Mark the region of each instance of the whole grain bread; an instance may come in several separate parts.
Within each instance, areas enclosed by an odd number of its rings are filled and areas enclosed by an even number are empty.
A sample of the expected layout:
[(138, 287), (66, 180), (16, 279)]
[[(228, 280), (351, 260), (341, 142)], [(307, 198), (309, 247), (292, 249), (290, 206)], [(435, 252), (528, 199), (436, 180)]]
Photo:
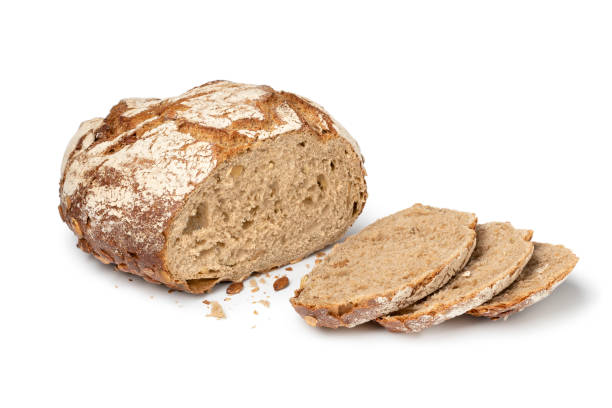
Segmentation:
[(533, 232), (529, 230), (516, 230), (508, 223), (489, 223), (476, 226), (477, 244), (473, 254), (464, 269), (460, 272), (443, 287), (426, 298), (390, 315), (379, 318), (377, 322), (389, 330), (396, 332), (417, 332), (462, 314), (487, 301), (510, 285), (518, 276), (532, 255), (534, 246), (530, 241)]
[(506, 318), (510, 315), (536, 303), (548, 296), (555, 288), (563, 282), (574, 268), (579, 258), (568, 249), (562, 246), (542, 243), (535, 243), (534, 253), (527, 265), (513, 284), (489, 301), (467, 312), (475, 316), (483, 316), (493, 319)]
[(426, 296), (446, 283), (468, 260), (476, 244), (475, 228), (477, 220), (474, 214), (442, 209), (417, 204), (410, 208), (378, 220), (344, 242), (336, 245), (320, 264), (316, 265), (312, 272), (304, 277), (291, 302), (294, 308), (309, 325), (336, 328), (341, 326), (351, 327), (390, 313)]
[(254, 271), (264, 271), (302, 258), (338, 240), (362, 211), (367, 196), (362, 156), (356, 143), (344, 128), (321, 107), (302, 97), (286, 92), (278, 92), (269, 87), (216, 81), (194, 88), (179, 96), (167, 99), (135, 98), (121, 100), (106, 117), (83, 122), (67, 147), (61, 167), (59, 214), (78, 237), (78, 246), (105, 264), (115, 264), (119, 270), (139, 275), (150, 281), (194, 293), (203, 293), (222, 280), (241, 281)]

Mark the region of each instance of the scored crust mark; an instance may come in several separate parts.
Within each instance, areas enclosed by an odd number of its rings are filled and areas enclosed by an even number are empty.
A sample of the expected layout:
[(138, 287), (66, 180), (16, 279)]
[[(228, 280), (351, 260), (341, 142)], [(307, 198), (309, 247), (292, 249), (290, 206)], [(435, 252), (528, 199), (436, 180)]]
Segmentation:
[[(362, 157), (354, 141), (326, 111), (303, 98), (284, 92), (278, 92), (267, 86), (239, 84), (226, 81), (214, 81), (192, 89), (177, 97), (165, 99), (143, 98), (124, 99), (114, 106), (106, 118), (96, 118), (82, 123), (66, 149), (62, 163), (60, 187), (60, 216), (79, 237), (79, 247), (102, 261), (119, 265), (121, 270), (140, 275), (149, 281), (196, 293), (207, 291), (221, 280), (243, 280), (253, 270), (234, 275), (225, 273), (188, 279), (178, 277), (169, 268), (166, 257), (169, 229), (188, 199), (202, 182), (214, 176), (223, 163), (262, 147), (264, 143), (287, 135), (306, 134), (318, 143), (339, 139), (349, 146), (346, 160), (358, 161), (356, 176), (362, 188), (356, 208), (350, 218), (354, 221), (361, 211), (367, 197)], [(274, 259), (275, 265), (257, 265), (260, 270), (288, 263), (286, 259)], [(301, 250), (293, 256), (303, 257), (323, 246)], [(351, 221), (340, 228), (349, 228)]]
[(464, 268), (444, 286), (426, 298), (390, 315), (379, 318), (377, 322), (389, 330), (395, 332), (417, 332), (465, 313), (495, 296), (515, 281), (531, 257), (534, 247), (530, 240), (533, 232), (529, 230), (516, 230), (508, 223), (490, 223), (477, 226), (477, 245), (471, 258)]
[(510, 315), (521, 311), (545, 298), (568, 277), (569, 273), (573, 270), (579, 259), (568, 249), (562, 246), (542, 243), (535, 243), (534, 253), (524, 270), (513, 284), (489, 301), (469, 311), (470, 315), (487, 317), (494, 320), (501, 318), (506, 318)]
[(459, 270), (465, 265), (476, 244), (476, 215), (416, 204), (412, 207), (377, 221), (343, 243), (335, 245), (321, 264), (316, 265), (310, 274), (303, 277), (300, 286), (291, 300), (293, 307), (309, 324), (324, 327), (352, 327), (395, 311), (426, 296), (443, 285)]

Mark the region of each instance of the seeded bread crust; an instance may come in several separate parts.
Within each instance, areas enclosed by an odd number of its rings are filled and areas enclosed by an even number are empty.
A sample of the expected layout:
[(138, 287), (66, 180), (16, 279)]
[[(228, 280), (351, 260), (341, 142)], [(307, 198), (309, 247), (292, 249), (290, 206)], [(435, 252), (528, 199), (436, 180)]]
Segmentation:
[[(444, 305), (426, 313), (421, 313), (417, 312), (408, 314), (389, 315), (379, 318), (375, 321), (391, 332), (414, 333), (438, 324), (467, 312), (479, 305), (489, 300), (502, 291), (515, 281), (533, 254), (533, 244), (528, 252), (517, 263), (514, 267), (507, 272), (504, 277), (484, 288), (473, 296), (468, 298), (458, 299), (457, 303), (450, 305)], [(527, 241), (531, 240), (533, 233), (531, 230), (522, 230), (523, 238)]]
[[(118, 270), (138, 275), (151, 282), (194, 293), (206, 292), (222, 279), (204, 279), (192, 284), (171, 276), (165, 257), (167, 232), (173, 220), (194, 190), (222, 163), (272, 139), (298, 132), (309, 133), (324, 142), (336, 138), (344, 139), (360, 165), (362, 179), (365, 175), (362, 156), (356, 143), (344, 128), (321, 107), (303, 97), (264, 86), (240, 84), (227, 81), (213, 81), (192, 89), (177, 97), (165, 99), (145, 98), (124, 99), (114, 106), (106, 118), (95, 118), (82, 123), (66, 149), (61, 169), (59, 214), (61, 218), (78, 237), (78, 247), (91, 254), (104, 264), (115, 264)], [(351, 223), (361, 212), (368, 194), (364, 194)]]
[[(295, 291), (294, 297), (289, 300), (297, 313), (304, 319), (306, 323), (314, 327), (323, 327), (334, 328), (355, 326), (393, 312), (428, 295), (442, 286), (452, 278), (456, 272), (462, 269), (468, 261), (476, 245), (476, 234), (474, 233), (470, 240), (466, 241), (465, 246), (458, 250), (445, 266), (429, 274), (418, 286), (407, 286), (398, 291), (391, 297), (380, 296), (352, 305), (348, 308), (341, 308), (337, 305), (331, 304), (324, 304), (314, 307), (300, 302), (299, 296), (308, 280), (308, 275), (303, 276), (300, 288)], [(473, 215), (473, 222), (467, 227), (473, 230), (476, 226), (477, 218)], [(422, 208), (431, 208), (418, 204), (413, 207)]]
[[(492, 320), (496, 320), (501, 318), (506, 319), (512, 314), (519, 312), (528, 307), (542, 300), (548, 296), (562, 283), (566, 280), (569, 274), (575, 267), (579, 259), (565, 247), (546, 244), (535, 243), (536, 247), (536, 251), (533, 258), (537, 257), (538, 246), (556, 247), (571, 254), (572, 258), (567, 264), (563, 266), (555, 277), (549, 281), (544, 281), (541, 286), (537, 289), (518, 295), (509, 301), (503, 302), (496, 302), (496, 298), (469, 311), (468, 314), (475, 316), (490, 318)], [(532, 265), (528, 264), (527, 269)]]

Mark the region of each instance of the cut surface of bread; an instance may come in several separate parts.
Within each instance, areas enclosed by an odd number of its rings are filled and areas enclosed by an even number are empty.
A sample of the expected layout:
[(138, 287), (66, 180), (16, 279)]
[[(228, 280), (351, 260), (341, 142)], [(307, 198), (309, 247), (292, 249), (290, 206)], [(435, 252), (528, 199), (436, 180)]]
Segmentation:
[(486, 303), (469, 311), (470, 315), (488, 317), (492, 319), (505, 318), (545, 298), (560, 284), (565, 280), (578, 262), (578, 257), (568, 249), (562, 246), (542, 243), (536, 243), (533, 255), (529, 262), (517, 279), (505, 290)]
[(351, 327), (395, 311), (426, 296), (443, 285), (459, 270), (465, 265), (476, 244), (475, 228), (477, 220), (474, 214), (442, 209), (417, 204), (412, 207), (376, 221), (357, 234), (347, 238), (345, 242), (335, 245), (323, 262), (315, 267), (312, 272), (304, 277), (291, 302), (296, 311), (312, 326), (331, 327)]
[(176, 218), (168, 235), (168, 245), (166, 256), (171, 274), (192, 285), (200, 279), (202, 283), (220, 278), (235, 281), (241, 281), (254, 271), (266, 270), (301, 258), (338, 240), (361, 210), (365, 196), (359, 165), (343, 140), (338, 138), (323, 143), (307, 134), (296, 133), (260, 144), (250, 152), (239, 156), (225, 163), (194, 192)]
[(443, 287), (426, 298), (390, 315), (379, 318), (377, 322), (389, 330), (396, 332), (417, 332), (431, 326), (436, 325), (466, 312), (490, 299), (510, 285), (518, 276), (532, 255), (534, 246), (530, 241), (533, 231), (515, 229), (508, 223), (487, 223), (476, 226), (477, 238), (477, 245), (467, 265), (452, 279)]

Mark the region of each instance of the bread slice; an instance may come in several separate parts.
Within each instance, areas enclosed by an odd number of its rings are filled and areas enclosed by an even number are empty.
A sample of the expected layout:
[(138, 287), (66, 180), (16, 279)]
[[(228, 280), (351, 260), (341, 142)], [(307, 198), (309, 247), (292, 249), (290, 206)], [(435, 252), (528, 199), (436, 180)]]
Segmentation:
[(351, 327), (395, 311), (426, 296), (446, 283), (467, 261), (475, 246), (476, 240), (475, 228), (477, 220), (474, 214), (430, 207), (417, 204), (412, 207), (376, 221), (357, 234), (350, 237), (343, 243), (336, 245), (322, 263), (315, 267), (312, 272), (304, 277), (291, 302), (296, 311), (311, 325), (335, 328), (342, 326)]
[(119, 270), (139, 275), (147, 280), (194, 293), (204, 293), (220, 281), (242, 281), (253, 272), (264, 271), (300, 259), (338, 240), (362, 211), (367, 196), (363, 158), (356, 143), (342, 126), (318, 105), (301, 97), (265, 86), (213, 81), (169, 99), (124, 99), (111, 109), (107, 117), (94, 119), (83, 123), (67, 147), (62, 164), (59, 214), (78, 237), (78, 246), (105, 264), (115, 264)]
[(515, 282), (502, 292), (489, 301), (467, 312), (475, 316), (484, 316), (492, 319), (505, 318), (514, 313), (521, 311), (525, 308), (545, 298), (559, 285), (565, 280), (578, 262), (578, 257), (568, 249), (562, 246), (542, 243), (535, 243), (535, 249), (532, 257), (529, 262)]
[(534, 246), (530, 241), (532, 234), (531, 230), (518, 230), (513, 228), (510, 223), (490, 223), (477, 225), (477, 245), (471, 258), (465, 268), (442, 288), (427, 298), (389, 316), (379, 318), (377, 322), (389, 330), (396, 332), (417, 332), (428, 327), (435, 325), (462, 314), (487, 301), (510, 285), (518, 276), (532, 255)]

